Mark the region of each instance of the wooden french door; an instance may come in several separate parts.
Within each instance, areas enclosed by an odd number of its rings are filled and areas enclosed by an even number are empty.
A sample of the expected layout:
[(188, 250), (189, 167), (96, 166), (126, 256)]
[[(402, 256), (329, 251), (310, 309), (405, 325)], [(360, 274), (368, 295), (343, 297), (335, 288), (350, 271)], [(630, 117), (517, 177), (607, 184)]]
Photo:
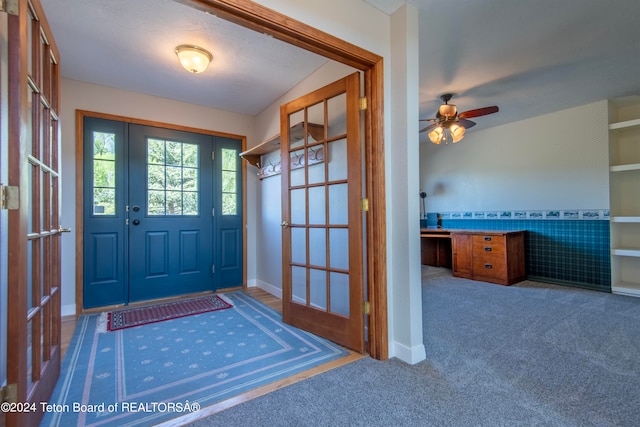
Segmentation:
[[(360, 111), (359, 107), (360, 75), (356, 73), (281, 106), (281, 135), (283, 259), (283, 321), (326, 338), (359, 352), (365, 351), (363, 305), (364, 301), (362, 183), (362, 164)], [(302, 138), (294, 138), (295, 130), (300, 127), (304, 130)]]
[(49, 28), (38, 0), (17, 0), (17, 9), (9, 10), (7, 17), (8, 45), (8, 165), (9, 185), (18, 192), (19, 204), (8, 211), (7, 328), (7, 380), (10, 399), (30, 405), (28, 411), (8, 412), (6, 416), (7, 425), (24, 426), (37, 425), (42, 416), (40, 402), (47, 402), (52, 392), (60, 372), (60, 241), (62, 229), (59, 224), (60, 194), (59, 153), (60, 127), (58, 118), (59, 106), (59, 55)]

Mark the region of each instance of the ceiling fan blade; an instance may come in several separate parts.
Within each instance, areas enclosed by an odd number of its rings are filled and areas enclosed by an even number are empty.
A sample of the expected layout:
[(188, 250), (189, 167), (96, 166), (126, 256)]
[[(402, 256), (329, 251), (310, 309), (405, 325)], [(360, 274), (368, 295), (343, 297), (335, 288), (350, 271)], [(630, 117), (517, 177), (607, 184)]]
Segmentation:
[(485, 107), (466, 111), (459, 114), (458, 116), (460, 119), (464, 119), (482, 116), (495, 113), (499, 111), (499, 108), (496, 106), (492, 106), (488, 107)]
[(429, 119), (422, 119), (418, 120), (421, 122), (428, 121), (434, 121), (435, 123), (436, 119), (435, 118), (431, 118)]
[(457, 124), (458, 124), (466, 129), (467, 129), (476, 125), (476, 123), (472, 121), (464, 119), (458, 119)]
[(419, 131), (420, 133), (431, 130), (432, 129), (438, 126), (437, 122), (424, 128)]

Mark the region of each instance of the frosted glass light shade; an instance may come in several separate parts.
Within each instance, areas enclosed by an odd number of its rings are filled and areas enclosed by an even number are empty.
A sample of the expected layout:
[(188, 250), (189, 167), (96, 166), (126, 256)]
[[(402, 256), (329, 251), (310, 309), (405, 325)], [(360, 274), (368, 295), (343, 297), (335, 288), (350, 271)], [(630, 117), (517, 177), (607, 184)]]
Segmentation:
[(464, 127), (454, 124), (452, 125), (451, 125), (449, 129), (451, 134), (453, 143), (455, 143), (461, 140), (464, 136), (466, 130)]
[(428, 136), (431, 142), (435, 144), (440, 144), (442, 140), (444, 133), (444, 129), (440, 126), (439, 126), (435, 128), (430, 132), (429, 132)]
[(197, 46), (189, 45), (181, 45), (175, 48), (176, 53), (182, 66), (188, 71), (195, 74), (203, 72), (206, 69), (213, 58), (212, 54), (205, 50)]

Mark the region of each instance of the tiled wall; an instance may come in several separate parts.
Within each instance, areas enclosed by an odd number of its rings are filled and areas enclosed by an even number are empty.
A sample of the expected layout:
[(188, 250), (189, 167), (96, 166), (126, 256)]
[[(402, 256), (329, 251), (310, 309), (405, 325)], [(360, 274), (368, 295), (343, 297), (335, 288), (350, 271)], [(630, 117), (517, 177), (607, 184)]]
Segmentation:
[[(441, 222), (443, 229), (499, 230), (526, 230), (525, 240), (526, 270), (528, 279), (611, 292), (610, 279), (610, 241), (609, 212), (596, 210), (576, 210), (574, 211), (543, 211), (511, 212), (458, 212), (441, 214)], [(437, 213), (428, 213), (427, 218), (421, 220), (421, 226), (437, 226)]]

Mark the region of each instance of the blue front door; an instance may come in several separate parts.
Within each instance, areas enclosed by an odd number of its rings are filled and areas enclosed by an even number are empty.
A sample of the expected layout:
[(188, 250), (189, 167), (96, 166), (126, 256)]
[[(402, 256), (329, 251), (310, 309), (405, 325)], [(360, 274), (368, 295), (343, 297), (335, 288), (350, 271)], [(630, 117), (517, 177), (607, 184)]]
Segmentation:
[(129, 135), (129, 227), (129, 301), (136, 301), (209, 290), (213, 290), (213, 248), (212, 244), (213, 200), (213, 164), (212, 160), (213, 142), (211, 136), (130, 124)]
[(85, 308), (133, 302), (213, 290), (242, 285), (242, 215), (241, 178), (238, 154), (241, 148), (239, 140), (195, 133), (86, 117), (84, 121), (84, 273), (83, 296)]

